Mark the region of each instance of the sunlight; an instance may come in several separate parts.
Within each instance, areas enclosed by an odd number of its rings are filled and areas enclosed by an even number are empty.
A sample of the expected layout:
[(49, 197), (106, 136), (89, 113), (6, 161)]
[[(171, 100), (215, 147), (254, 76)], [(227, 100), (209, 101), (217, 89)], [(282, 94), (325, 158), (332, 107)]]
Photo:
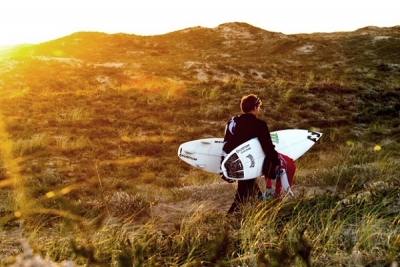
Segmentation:
[[(48, 41), (81, 31), (96, 31), (108, 33), (116, 33), (121, 32), (142, 35), (158, 35), (193, 27), (216, 27), (221, 24), (238, 21), (248, 23), (266, 30), (280, 32), (287, 34), (355, 30), (359, 28), (371, 25), (383, 27), (396, 26), (398, 22), (397, 1), (386, 0), (378, 5), (373, 2), (366, 2), (361, 5), (357, 2), (345, 1), (323, 1), (309, 0), (300, 2), (291, 0), (277, 1), (266, 1), (248, 0), (245, 5), (242, 1), (209, 1), (185, 3), (178, 1), (164, 1), (156, 0), (135, 2), (122, 0), (115, 0), (112, 5), (105, 1), (97, 1), (94, 10), (92, 1), (66, 1), (62, 0), (56, 5), (50, 5), (45, 1), (36, 1), (20, 0), (18, 1), (5, 1), (0, 10), (0, 21), (4, 26), (0, 32), (0, 46), (27, 43), (35, 44)], [(328, 19), (341, 16), (342, 20)]]
[[(3, 33), (4, 32), (2, 29), (2, 34), (0, 36), (0, 51), (3, 50), (7, 49), (9, 46), (13, 45), (15, 41), (11, 39), (8, 38), (9, 34), (7, 33), (9, 32)], [(7, 28), (6, 26), (5, 28)]]
[(45, 194), (47, 198), (52, 198), (56, 195), (55, 194), (53, 191), (49, 191), (51, 192), (48, 192)]
[(29, 87), (24, 87), (19, 89), (13, 90), (7, 94), (10, 99), (21, 97), (28, 93), (29, 93), (30, 89)]
[[(184, 82), (180, 81), (170, 78), (165, 77), (147, 76), (140, 76), (133, 79), (130, 83), (125, 85), (120, 88), (125, 91), (134, 89), (135, 90), (139, 90), (153, 93), (157, 93), (165, 99), (178, 98), (184, 95), (186, 91), (186, 86)], [(149, 97), (148, 102), (151, 102), (151, 99)], [(155, 94), (152, 95), (155, 96)]]
[(12, 183), (11, 179), (4, 179), (6, 180), (1, 180), (0, 183), (0, 188), (4, 188), (12, 185)]

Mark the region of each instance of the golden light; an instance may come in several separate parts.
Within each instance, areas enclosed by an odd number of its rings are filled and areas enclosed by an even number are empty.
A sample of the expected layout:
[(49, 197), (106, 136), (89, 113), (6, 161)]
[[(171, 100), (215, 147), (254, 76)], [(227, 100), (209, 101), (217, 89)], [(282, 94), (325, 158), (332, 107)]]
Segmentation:
[(51, 198), (55, 196), (55, 193), (52, 191), (48, 192), (47, 191), (46, 196), (47, 198)]
[(11, 179), (8, 179), (0, 181), (0, 188), (10, 186), (12, 184), (11, 181), (12, 183)]
[(64, 51), (60, 50), (54, 50), (53, 49), (52, 54), (57, 57), (61, 57), (64, 56)]
[(71, 187), (67, 187), (63, 188), (60, 192), (62, 192), (60, 193), (64, 195), (69, 193), (72, 189)]

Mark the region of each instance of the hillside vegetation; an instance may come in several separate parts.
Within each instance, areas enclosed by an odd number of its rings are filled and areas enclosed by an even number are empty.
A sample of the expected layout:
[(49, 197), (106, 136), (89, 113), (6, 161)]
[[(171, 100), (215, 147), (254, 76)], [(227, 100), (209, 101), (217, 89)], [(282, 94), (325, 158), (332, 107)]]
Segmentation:
[[(388, 266), (400, 262), (400, 177), (400, 27), (385, 28), (369, 27), (350, 32), (287, 35), (263, 30), (244, 23), (227, 23), (212, 29), (197, 27), (156, 36), (80, 32), (41, 44), (20, 46), (0, 51), (0, 222), (2, 228), (1, 265), (30, 261), (91, 266), (359, 266)], [(260, 116), (268, 122), (271, 131), (294, 128), (314, 129), (324, 133), (320, 142), (298, 160), (294, 186), (295, 198), (269, 199), (246, 209), (236, 217), (226, 217), (226, 212), (232, 200), (236, 185), (224, 183), (218, 176), (203, 172), (180, 161), (176, 154), (179, 143), (207, 137), (222, 137), (226, 120), (239, 112), (239, 99), (250, 92), (262, 97), (263, 104)]]

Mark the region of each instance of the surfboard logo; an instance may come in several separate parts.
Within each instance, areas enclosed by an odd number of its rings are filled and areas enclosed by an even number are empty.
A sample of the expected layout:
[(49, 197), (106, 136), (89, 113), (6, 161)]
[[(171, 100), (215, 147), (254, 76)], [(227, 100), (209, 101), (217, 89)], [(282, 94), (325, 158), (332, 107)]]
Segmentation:
[(310, 131), (308, 133), (307, 139), (312, 140), (310, 141), (316, 142), (318, 141), (321, 135), (321, 133)]
[(255, 162), (254, 157), (250, 154), (246, 156), (247, 159), (248, 157), (251, 162), (250, 166), (248, 167), (250, 168), (254, 168), (255, 166)]
[(271, 135), (272, 144), (273, 143), (279, 144), (279, 137), (277, 133), (273, 133), (269, 134)]
[(247, 151), (251, 149), (251, 148), (250, 144), (246, 144), (246, 145), (237, 149), (236, 148), (236, 153), (241, 154), (242, 154)]
[(197, 161), (197, 158), (189, 156), (182, 154), (182, 149), (180, 149), (179, 157), (181, 157), (189, 159), (195, 161)]

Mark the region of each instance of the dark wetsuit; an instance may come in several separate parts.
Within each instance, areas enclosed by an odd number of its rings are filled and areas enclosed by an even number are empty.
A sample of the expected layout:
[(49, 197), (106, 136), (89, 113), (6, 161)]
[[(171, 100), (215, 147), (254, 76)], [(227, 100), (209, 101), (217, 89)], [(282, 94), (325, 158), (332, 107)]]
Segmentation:
[[(271, 139), (269, 129), (266, 122), (257, 118), (253, 113), (246, 113), (234, 117), (229, 120), (226, 126), (224, 140), (224, 144), (222, 154), (222, 159), (235, 148), (245, 142), (253, 138), (257, 137), (263, 149), (266, 156), (264, 163), (263, 171), (265, 176), (271, 176), (275, 174), (275, 167), (280, 165), (280, 160)], [(239, 180), (233, 203), (228, 211), (230, 213), (238, 210), (239, 206), (253, 197), (257, 197), (260, 191), (254, 178), (249, 180)], [(267, 169), (272, 169), (274, 170), (267, 175)], [(269, 178), (275, 178), (274, 176)]]

